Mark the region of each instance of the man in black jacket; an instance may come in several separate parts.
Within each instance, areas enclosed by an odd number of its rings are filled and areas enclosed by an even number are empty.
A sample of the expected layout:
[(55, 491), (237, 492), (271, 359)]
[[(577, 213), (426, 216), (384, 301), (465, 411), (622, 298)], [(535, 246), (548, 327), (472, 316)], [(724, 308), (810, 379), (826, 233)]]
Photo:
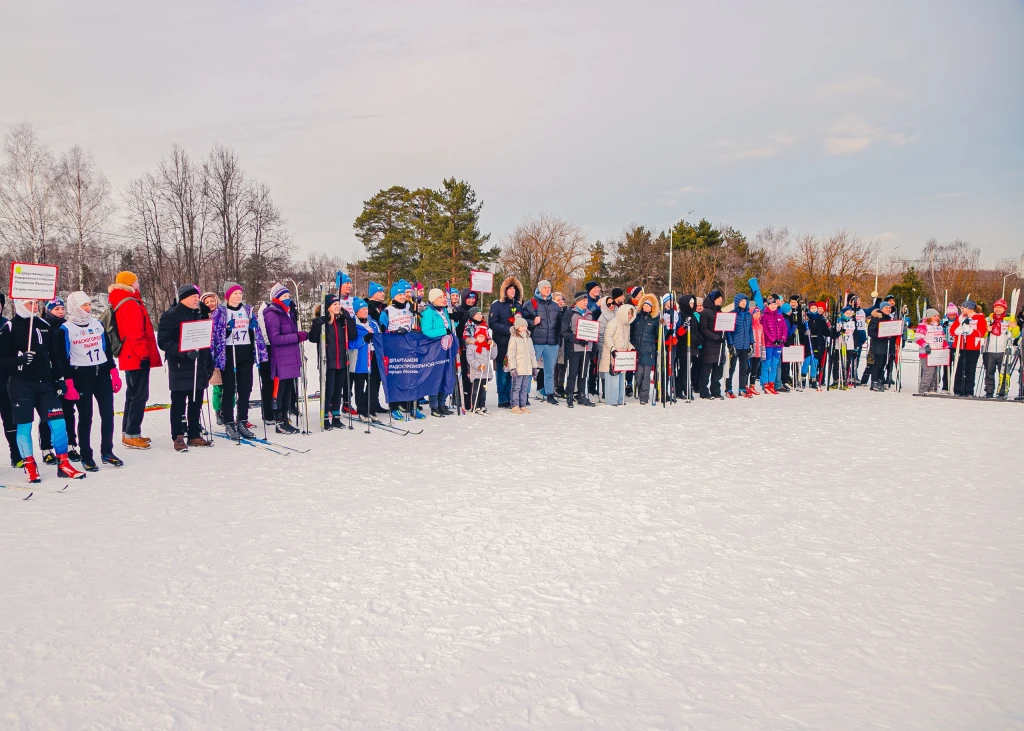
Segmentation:
[[(17, 443), (17, 425), (13, 416), (10, 397), (7, 387), (10, 375), (10, 367), (0, 360), (0, 416), (9, 447), (12, 467), (22, 467), (22, 458)], [(2, 314), (6, 303), (6, 296), (0, 291), (0, 331), (8, 321)]]
[(495, 366), (495, 376), (499, 408), (511, 408), (511, 379), (504, 367), (504, 360), (507, 353), (511, 332), (510, 328), (516, 316), (521, 314), (523, 291), (522, 285), (517, 277), (509, 276), (502, 283), (500, 290), (501, 298), (491, 303), (488, 316), (488, 324), (492, 331), (494, 341), (497, 347)]
[(555, 394), (555, 367), (557, 362), (561, 332), (561, 309), (552, 297), (552, 286), (549, 280), (541, 280), (538, 284), (535, 296), (524, 304), (522, 315), (529, 325), (537, 359), (541, 363), (542, 375), (538, 373), (537, 382), (543, 384), (541, 394), (549, 404), (557, 405)]
[(177, 291), (178, 303), (163, 313), (159, 321), (157, 339), (159, 347), (164, 351), (168, 369), (168, 383), (171, 394), (171, 407), (170, 411), (171, 431), (175, 451), (186, 452), (189, 446), (200, 447), (212, 447), (212, 442), (202, 437), (200, 415), (206, 388), (214, 369), (210, 348), (181, 352), (180, 347), (181, 324), (208, 319), (210, 312), (206, 305), (200, 302), (200, 289), (194, 285), (183, 285)]
[(715, 289), (704, 300), (704, 308), (700, 318), (699, 328), (703, 345), (701, 356), (701, 366), (699, 386), (701, 398), (723, 399), (721, 385), (725, 361), (725, 333), (715, 330), (716, 318), (721, 309), (723, 298), (722, 291)]

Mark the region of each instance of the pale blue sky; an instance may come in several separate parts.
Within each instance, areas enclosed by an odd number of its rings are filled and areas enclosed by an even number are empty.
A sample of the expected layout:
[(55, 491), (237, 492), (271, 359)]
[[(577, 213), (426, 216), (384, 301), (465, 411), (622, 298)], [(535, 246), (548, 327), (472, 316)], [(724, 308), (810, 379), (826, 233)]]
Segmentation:
[(115, 186), (155, 165), (175, 141), (200, 157), (217, 141), (237, 149), (249, 173), (270, 184), (302, 247), (355, 257), (362, 253), (350, 227), (364, 200), (382, 187), (437, 185), (445, 175), (469, 179), (485, 202), (483, 228), (498, 240), (526, 215), (545, 211), (578, 222), (594, 238), (611, 238), (632, 222), (663, 228), (687, 211), (753, 233), (765, 223), (818, 233), (846, 227), (907, 255), (929, 238), (968, 240), (981, 248), (986, 263), (1024, 253), (1024, 4), (1019, 0), (901, 0), (758, 2), (453, 1), (148, 2), (113, 0), (62, 3), (24, 0), (0, 7), (0, 127), (28, 119), (58, 151), (76, 142), (90, 149)]

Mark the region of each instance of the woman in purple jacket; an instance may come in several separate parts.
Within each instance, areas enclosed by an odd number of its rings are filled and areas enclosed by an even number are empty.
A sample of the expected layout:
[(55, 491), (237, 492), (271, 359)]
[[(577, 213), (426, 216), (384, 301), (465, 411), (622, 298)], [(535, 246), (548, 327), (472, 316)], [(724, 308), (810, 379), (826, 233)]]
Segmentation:
[(777, 394), (775, 383), (781, 362), (782, 350), (785, 344), (788, 333), (788, 323), (785, 317), (779, 310), (779, 303), (774, 297), (770, 297), (761, 316), (761, 323), (764, 335), (765, 353), (761, 378), (762, 388), (765, 393)]
[(301, 374), (302, 343), (308, 338), (307, 333), (299, 330), (290, 313), (292, 305), (290, 291), (282, 284), (278, 283), (271, 289), (271, 303), (264, 312), (264, 321), (270, 345), (271, 376), (273, 380), (273, 402), (277, 417), (276, 432), (282, 434), (293, 434), (300, 431), (289, 423), (289, 408), (294, 396), (295, 383)]

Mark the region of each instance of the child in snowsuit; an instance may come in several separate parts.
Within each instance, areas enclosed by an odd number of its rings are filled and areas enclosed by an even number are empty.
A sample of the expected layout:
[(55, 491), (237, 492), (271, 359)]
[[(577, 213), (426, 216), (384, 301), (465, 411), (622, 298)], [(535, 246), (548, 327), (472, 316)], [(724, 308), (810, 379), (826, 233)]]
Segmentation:
[(752, 330), (753, 338), (750, 353), (750, 371), (747, 392), (750, 396), (759, 395), (754, 383), (760, 380), (762, 364), (765, 350), (764, 331), (761, 322), (762, 310), (755, 306), (752, 310)]
[(493, 373), (492, 362), (496, 358), (497, 350), (490, 331), (484, 322), (483, 313), (477, 306), (469, 309), (469, 317), (464, 332), (466, 359), (466, 367), (472, 383), (467, 408), (480, 413), (487, 413), (486, 404), (486, 386)]
[(923, 394), (936, 391), (939, 366), (928, 366), (926, 357), (935, 350), (948, 349), (948, 343), (945, 332), (945, 328), (940, 324), (938, 311), (929, 307), (924, 313), (924, 319), (916, 328), (916, 342), (919, 347), (920, 368), (919, 373), (918, 393)]

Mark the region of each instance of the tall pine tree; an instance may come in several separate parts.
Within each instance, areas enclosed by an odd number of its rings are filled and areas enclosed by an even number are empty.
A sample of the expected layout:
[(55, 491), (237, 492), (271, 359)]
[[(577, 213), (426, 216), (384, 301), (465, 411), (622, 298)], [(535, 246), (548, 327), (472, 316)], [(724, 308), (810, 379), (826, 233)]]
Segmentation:
[(597, 241), (589, 250), (589, 258), (583, 273), (582, 278), (584, 283), (594, 281), (605, 284), (610, 280), (611, 274), (607, 262), (607, 252), (605, 246), (601, 241)]
[(429, 233), (428, 240), (421, 241), (421, 259), (416, 271), (421, 282), (435, 284), (449, 280), (462, 284), (468, 283), (470, 269), (484, 268), (495, 261), (500, 253), (499, 247), (486, 247), (491, 235), (482, 233), (479, 226), (480, 213), (483, 205), (468, 182), (449, 178), (443, 181), (440, 189), (433, 192), (433, 209), (425, 226)]
[(363, 210), (354, 223), (357, 238), (363, 243), (368, 257), (360, 262), (361, 267), (368, 272), (386, 279), (388, 286), (399, 278), (412, 276), (418, 259), (415, 243), (416, 234), (412, 214), (412, 198), (409, 190), (398, 185), (379, 192), (363, 204)]

